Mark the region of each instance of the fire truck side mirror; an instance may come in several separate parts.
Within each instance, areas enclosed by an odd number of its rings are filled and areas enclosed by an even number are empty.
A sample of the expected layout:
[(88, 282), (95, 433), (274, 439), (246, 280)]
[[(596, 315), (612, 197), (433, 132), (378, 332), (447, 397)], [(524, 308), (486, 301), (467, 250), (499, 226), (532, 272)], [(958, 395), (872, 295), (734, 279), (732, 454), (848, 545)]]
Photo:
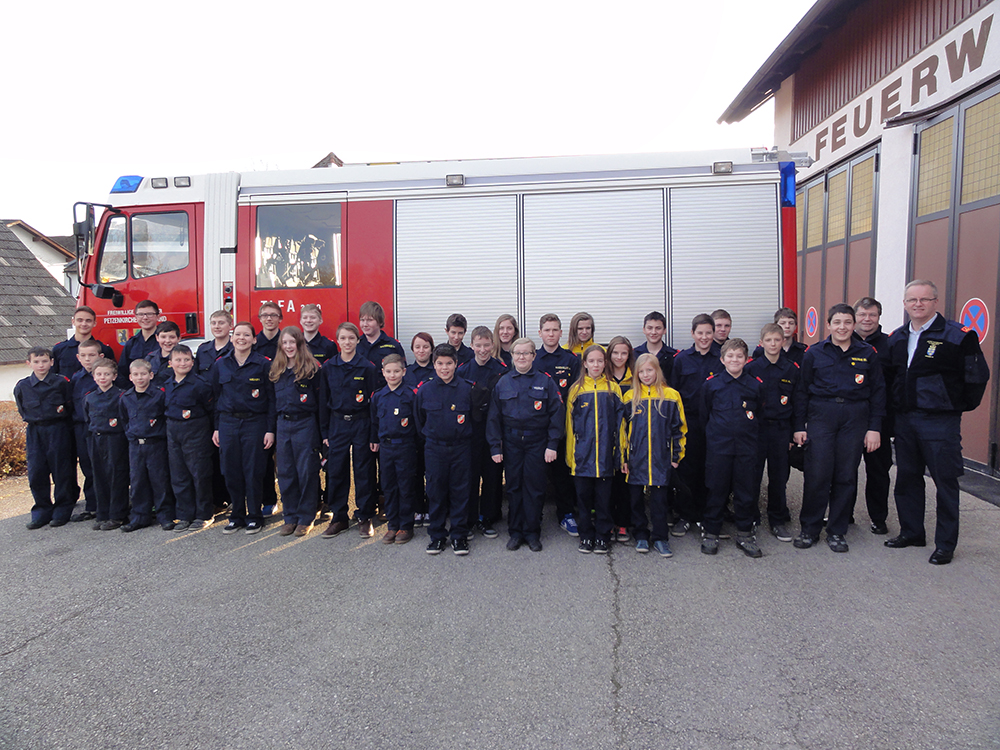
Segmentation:
[(103, 284), (94, 284), (89, 286), (95, 297), (99, 299), (110, 299), (115, 308), (122, 308), (124, 304), (124, 297), (123, 293), (119, 291), (112, 286)]

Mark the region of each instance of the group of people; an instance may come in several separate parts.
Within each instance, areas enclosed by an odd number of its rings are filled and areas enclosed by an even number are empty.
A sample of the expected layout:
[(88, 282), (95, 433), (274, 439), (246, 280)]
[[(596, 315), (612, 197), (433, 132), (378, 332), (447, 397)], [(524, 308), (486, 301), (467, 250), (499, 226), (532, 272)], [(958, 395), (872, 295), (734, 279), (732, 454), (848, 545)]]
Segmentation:
[[(897, 447), (895, 497), (901, 532), (885, 541), (887, 547), (925, 546), (923, 469), (928, 468), (937, 488), (937, 526), (931, 564), (950, 563), (957, 541), (961, 414), (978, 406), (990, 375), (976, 334), (937, 314), (938, 291), (932, 282), (918, 279), (907, 285), (903, 303), (910, 321), (889, 336), (880, 329), (881, 304), (871, 297), (829, 308), (829, 338), (807, 347), (796, 340), (796, 312), (782, 307), (762, 330), (754, 352), (743, 339), (729, 337), (733, 318), (723, 309), (692, 319), (692, 345), (678, 352), (663, 342), (667, 319), (657, 311), (644, 316), (641, 346), (620, 335), (598, 345), (593, 316), (580, 312), (570, 321), (568, 348), (561, 347), (562, 323), (555, 313), (540, 317), (538, 349), (510, 314), (472, 330), (468, 347), (466, 317), (455, 313), (445, 322), (446, 344), (421, 331), (412, 337), (410, 364), (401, 345), (384, 332), (385, 313), (376, 301), (361, 305), (358, 325), (341, 322), (332, 341), (319, 332), (323, 313), (317, 305), (302, 306), (298, 326), (281, 327), (283, 311), (268, 301), (257, 312), (262, 331), (219, 310), (209, 319), (212, 337), (193, 352), (151, 299), (135, 308), (139, 331), (125, 344), (120, 359), (92, 336), (94, 310), (80, 306), (72, 317), (76, 335), (50, 349), (34, 347), (27, 358), (33, 373), (15, 386), (15, 400), (27, 427), (28, 473), (34, 501), (28, 529), (92, 520), (94, 529), (132, 531), (158, 523), (164, 530), (183, 531), (210, 527), (218, 506), (229, 504), (225, 533), (259, 534), (281, 497), (284, 536), (308, 534), (318, 519), (329, 521), (321, 536), (333, 538), (350, 528), (349, 497), (353, 481), (357, 529), (362, 537), (374, 536), (374, 521), (385, 519), (384, 544), (406, 544), (418, 526), (428, 526), (428, 553), (466, 555), (476, 534), (496, 539), (506, 490), (508, 549), (541, 550), (542, 507), (550, 491), (562, 530), (579, 538), (580, 553), (606, 554), (612, 541), (634, 541), (636, 552), (672, 556), (669, 539), (700, 529), (702, 553), (717, 553), (727, 517), (735, 526), (734, 543), (750, 558), (763, 555), (754, 533), (762, 520), (758, 501), (766, 465), (769, 533), (804, 550), (816, 544), (825, 525), (829, 549), (847, 553), (861, 457), (867, 465), (866, 499), (873, 534), (886, 534), (893, 436)], [(793, 537), (785, 490), (791, 464), (802, 453), (805, 485), (797, 535)], [(84, 474), (84, 511), (73, 513), (79, 494), (75, 455)]]

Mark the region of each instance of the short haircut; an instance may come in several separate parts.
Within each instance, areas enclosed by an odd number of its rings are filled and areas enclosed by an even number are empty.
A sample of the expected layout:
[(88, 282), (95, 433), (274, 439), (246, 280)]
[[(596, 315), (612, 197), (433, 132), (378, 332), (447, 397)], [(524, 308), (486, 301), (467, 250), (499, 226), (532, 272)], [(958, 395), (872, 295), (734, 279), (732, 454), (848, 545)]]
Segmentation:
[(118, 371), (118, 365), (113, 358), (101, 358), (94, 366), (94, 371), (102, 368), (111, 370), (116, 375)]
[(405, 361), (403, 357), (396, 353), (392, 353), (383, 358), (381, 365), (383, 369), (388, 365), (393, 364), (397, 364), (405, 369)]
[(474, 340), (477, 338), (484, 338), (492, 340), (493, 336), (493, 332), (489, 328), (485, 326), (477, 326), (472, 332), (471, 338)]
[(546, 323), (551, 322), (556, 322), (561, 327), (561, 321), (558, 315), (552, 313), (548, 313), (541, 316), (539, 322), (539, 329), (541, 329)]
[(693, 333), (699, 325), (704, 325), (706, 324), (712, 326), (714, 331), (714, 320), (709, 314), (699, 314), (692, 319), (691, 330)]
[(252, 335), (255, 336), (257, 335), (256, 330), (254, 326), (251, 322), (247, 321), (241, 321), (236, 323), (233, 327), (234, 334), (237, 329), (241, 327), (246, 327), (250, 329)]
[(152, 373), (152, 365), (148, 360), (144, 359), (135, 359), (130, 363), (129, 368), (130, 372), (134, 372), (138, 369), (144, 369)]
[(318, 316), (322, 322), (323, 318), (321, 308), (316, 304), (306, 304), (301, 307), (299, 311), (300, 318), (303, 313), (312, 313)]
[(225, 318), (230, 326), (234, 325), (233, 324), (233, 317), (231, 313), (224, 309), (220, 309), (213, 312), (210, 316), (210, 321), (217, 318)]
[(138, 312), (139, 309), (150, 308), (154, 309), (157, 314), (161, 313), (158, 305), (153, 300), (149, 299), (144, 299), (136, 304), (134, 311)]
[(906, 284), (904, 288), (904, 294), (910, 288), (916, 286), (927, 286), (932, 288), (935, 300), (938, 296), (938, 289), (935, 283), (929, 280), (923, 279), (915, 279)]
[(172, 332), (176, 334), (180, 337), (180, 330), (178, 325), (174, 322), (170, 320), (159, 323), (156, 327), (154, 332), (157, 336), (161, 333)]
[(81, 342), (78, 347), (78, 351), (85, 349), (95, 349), (99, 351), (103, 351), (103, 346), (100, 342), (93, 338), (90, 338), (85, 341)]
[(727, 352), (734, 350), (741, 350), (745, 358), (749, 356), (749, 348), (747, 344), (743, 339), (737, 337), (728, 339), (725, 343), (722, 344), (720, 355), (724, 357)]
[(422, 340), (428, 343), (433, 351), (435, 344), (432, 335), (426, 332), (418, 332), (411, 338), (411, 352), (415, 343), (418, 339)]
[(381, 329), (385, 325), (385, 313), (383, 308), (378, 302), (372, 301), (367, 301), (359, 308), (359, 318), (369, 317), (374, 319), (378, 324)]
[(828, 324), (832, 322), (832, 318), (837, 314), (846, 314), (850, 316), (852, 320), (856, 321), (856, 316), (854, 308), (845, 303), (838, 303), (829, 308), (827, 319)]
[(432, 364), (436, 364), (437, 361), (442, 358), (450, 358), (457, 363), (457, 354), (454, 348), (450, 344), (444, 343), (436, 346), (433, 351), (432, 358)]
[(726, 319), (732, 321), (732, 317), (725, 309), (719, 308), (712, 312), (711, 315), (713, 322), (722, 319)]
[(174, 356), (179, 354), (188, 356), (194, 359), (194, 355), (190, 347), (184, 344), (178, 344), (173, 349), (170, 354), (171, 361), (174, 357)]
[(466, 317), (459, 313), (453, 313), (447, 318), (446, 325), (446, 330), (455, 327), (461, 328), (464, 331), (468, 329), (468, 325)]
[(644, 327), (648, 322), (654, 321), (663, 324), (666, 328), (666, 319), (663, 313), (656, 311), (652, 311), (645, 316), (643, 320)]
[(781, 319), (788, 318), (793, 319), (797, 324), (797, 315), (794, 310), (788, 307), (780, 307), (774, 314), (774, 323), (778, 323)]
[(341, 331), (346, 331), (353, 334), (360, 342), (361, 337), (361, 333), (358, 327), (354, 323), (344, 321), (337, 327), (335, 336), (339, 338)]
[(29, 348), (27, 355), (27, 359), (29, 360), (33, 357), (47, 357), (51, 360), (53, 357), (51, 349), (41, 346), (37, 346)]
[(96, 313), (92, 307), (84, 305), (80, 305), (75, 309), (73, 318), (77, 314), (81, 312), (88, 313), (96, 320)]
[(283, 319), (283, 312), (279, 305), (275, 302), (271, 301), (264, 301), (260, 306), (258, 310), (258, 317), (268, 308), (275, 310), (279, 314), (279, 319)]
[(521, 345), (526, 345), (530, 347), (531, 354), (536, 352), (536, 347), (535, 342), (531, 339), (526, 337), (522, 337), (515, 340), (511, 343), (511, 350), (512, 355), (515, 348)]
[(777, 334), (784, 338), (784, 332), (782, 328), (775, 323), (764, 324), (761, 330), (760, 337), (761, 341), (769, 334)]
[(880, 317), (883, 311), (881, 303), (873, 297), (866, 296), (861, 298), (855, 302), (854, 307), (855, 312), (861, 309), (867, 309), (876, 308)]

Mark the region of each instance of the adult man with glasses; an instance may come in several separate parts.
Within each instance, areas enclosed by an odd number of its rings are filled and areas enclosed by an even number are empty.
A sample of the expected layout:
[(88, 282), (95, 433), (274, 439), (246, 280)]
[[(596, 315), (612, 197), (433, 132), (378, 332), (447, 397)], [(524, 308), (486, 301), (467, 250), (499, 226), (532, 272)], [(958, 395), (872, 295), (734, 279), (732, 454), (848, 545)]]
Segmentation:
[(117, 380), (118, 385), (127, 389), (131, 385), (129, 381), (129, 367), (132, 361), (145, 358), (148, 354), (159, 346), (154, 332), (159, 321), (160, 309), (156, 303), (148, 298), (137, 303), (134, 312), (139, 328), (132, 337), (128, 339), (124, 345), (120, 359)]
[(977, 408), (982, 398), (989, 378), (989, 370), (976, 332), (946, 319), (937, 313), (938, 290), (932, 281), (914, 280), (907, 284), (904, 293), (904, 307), (910, 322), (895, 331), (889, 340), (892, 393), (896, 414), (895, 423), (897, 472), (894, 494), (900, 523), (900, 534), (886, 541), (885, 546), (895, 548), (926, 545), (924, 526), (925, 494), (923, 470), (928, 469), (936, 485), (937, 517), (934, 552), (929, 559), (930, 564), (943, 565), (951, 562), (957, 542), (959, 527), (959, 478), (964, 472), (961, 451), (961, 413)]

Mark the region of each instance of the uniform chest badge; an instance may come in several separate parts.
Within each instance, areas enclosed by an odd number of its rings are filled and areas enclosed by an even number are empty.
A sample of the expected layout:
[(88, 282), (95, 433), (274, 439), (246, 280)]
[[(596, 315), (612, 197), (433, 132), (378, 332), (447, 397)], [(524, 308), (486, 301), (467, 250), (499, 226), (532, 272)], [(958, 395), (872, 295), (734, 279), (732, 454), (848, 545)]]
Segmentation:
[(65, 409), (64, 405), (61, 404), (57, 406), (56, 411), (58, 413), (63, 413)]
[(393, 414), (398, 416), (399, 412), (399, 409), (397, 408), (395, 408)]
[(780, 397), (780, 401), (781, 405), (787, 405), (789, 400), (787, 395), (783, 395)]
[(746, 413), (747, 417), (750, 421), (754, 419), (754, 414), (752, 410), (747, 410)]
[(457, 417), (457, 423), (461, 425), (462, 424), (464, 424), (465, 420), (465, 415), (463, 414), (458, 414)]
[(150, 419), (149, 420), (149, 425), (150, 427), (154, 427), (156, 423), (157, 420), (154, 418)]
[(252, 398), (258, 398), (260, 394), (260, 390), (258, 389), (252, 389), (251, 394)]
[(742, 404), (742, 408), (746, 409), (747, 408), (747, 404), (746, 401), (743, 401)]
[(364, 394), (362, 393), (358, 393), (355, 398), (356, 402), (361, 403), (364, 401)]
[[(405, 427), (404, 428), (408, 426), (408, 421), (409, 421), (407, 417), (405, 417), (400, 420), (401, 427)], [(398, 414), (398, 409), (397, 412)]]
[(455, 411), (456, 409), (456, 405), (454, 404), (452, 404), (450, 408), (451, 411)]
[(182, 418), (185, 419), (190, 419), (191, 415), (191, 410), (182, 410)]
[(860, 373), (859, 373), (855, 375), (855, 382), (860, 385), (864, 383), (865, 378), (864, 374)]
[(559, 380), (559, 384), (560, 388), (564, 388), (566, 387), (568, 382), (566, 378), (563, 378)]
[(928, 347), (927, 351), (925, 355), (926, 357), (930, 358), (935, 356), (936, 349), (940, 342), (928, 341)]
[(534, 409), (537, 410), (541, 410), (543, 402), (541, 401), (536, 400), (535, 402), (534, 400)]
[(118, 419), (116, 418), (113, 418), (109, 419), (109, 426), (112, 427), (116, 427), (118, 424)]
[(308, 394), (304, 393), (303, 393), (299, 395), (300, 402), (302, 403), (306, 403), (308, 399)]

